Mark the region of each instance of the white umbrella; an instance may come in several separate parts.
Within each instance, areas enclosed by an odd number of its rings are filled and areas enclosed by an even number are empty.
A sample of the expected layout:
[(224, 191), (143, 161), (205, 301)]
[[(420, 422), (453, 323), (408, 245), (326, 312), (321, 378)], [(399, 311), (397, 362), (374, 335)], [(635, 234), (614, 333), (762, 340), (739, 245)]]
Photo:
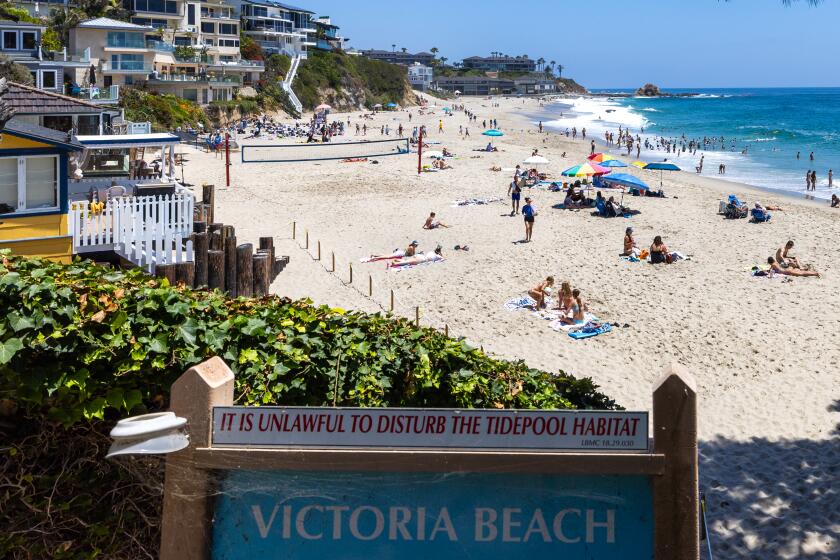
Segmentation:
[(440, 151), (432, 150), (434, 151), (429, 151), (425, 153), (426, 157), (433, 158), (443, 158), (444, 156), (442, 152)]
[(550, 162), (547, 158), (538, 155), (530, 156), (521, 163), (528, 165), (538, 165), (547, 164)]
[(376, 103), (378, 104), (373, 105), (374, 108), (382, 108), (382, 104)]
[(316, 107), (316, 111), (325, 110), (329, 110), (333, 108), (330, 105), (326, 104), (322, 104)]

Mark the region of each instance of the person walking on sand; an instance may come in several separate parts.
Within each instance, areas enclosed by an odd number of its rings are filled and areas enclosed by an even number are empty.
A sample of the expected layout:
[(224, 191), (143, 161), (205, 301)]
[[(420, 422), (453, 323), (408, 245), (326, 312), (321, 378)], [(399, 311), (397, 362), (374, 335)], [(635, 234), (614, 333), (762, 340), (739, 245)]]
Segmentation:
[(535, 220), (537, 213), (531, 203), (531, 199), (528, 197), (524, 198), (526, 203), (522, 208), (522, 214), (524, 218), (525, 226), (525, 242), (531, 242), (532, 238), (532, 233)]
[(591, 146), (590, 155), (594, 155), (595, 153), (595, 143), (594, 139), (592, 140), (591, 141)]
[(519, 212), (521, 192), (518, 175), (515, 175), (512, 181), (509, 186), (508, 194), (511, 198), (511, 202), (512, 208), (510, 216), (513, 216)]
[(543, 125), (542, 121), (539, 121), (539, 132), (542, 133), (543, 131)]
[(439, 133), (442, 133), (443, 131), (443, 125), (442, 120), (443, 119), (439, 120)]

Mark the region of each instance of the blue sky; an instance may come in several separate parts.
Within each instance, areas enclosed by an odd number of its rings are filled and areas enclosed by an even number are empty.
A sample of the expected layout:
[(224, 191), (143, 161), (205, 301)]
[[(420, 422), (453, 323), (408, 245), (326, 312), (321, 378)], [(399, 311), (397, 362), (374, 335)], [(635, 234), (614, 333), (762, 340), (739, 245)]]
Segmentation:
[(415, 51), (437, 47), (450, 61), (497, 51), (553, 60), (564, 66), (563, 76), (573, 77), (587, 87), (637, 87), (648, 81), (664, 87), (752, 87), (840, 86), (840, 60), (836, 27), (840, 21), (840, 1), (828, 0), (820, 7), (811, 7), (804, 3), (785, 8), (779, 0), (575, 0), (483, 0), (479, 2), (456, 0), (424, 0), (418, 3), (390, 0), (298, 0), (297, 4), (332, 18), (353, 47), (390, 49), (392, 44)]

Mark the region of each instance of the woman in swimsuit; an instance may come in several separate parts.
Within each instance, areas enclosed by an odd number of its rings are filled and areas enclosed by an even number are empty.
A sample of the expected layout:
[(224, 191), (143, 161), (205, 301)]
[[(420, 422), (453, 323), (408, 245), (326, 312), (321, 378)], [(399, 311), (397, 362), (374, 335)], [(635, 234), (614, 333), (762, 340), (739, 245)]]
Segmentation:
[(651, 264), (657, 264), (664, 263), (671, 264), (671, 256), (666, 245), (662, 242), (661, 236), (657, 235), (654, 240), (650, 248), (650, 260)]
[(633, 227), (628, 227), (625, 232), (623, 247), (623, 252), (620, 256), (631, 256), (638, 257), (639, 251), (633, 236)]
[(530, 290), (528, 291), (528, 295), (535, 300), (537, 310), (541, 309), (545, 307), (546, 290), (554, 285), (554, 280), (553, 276), (548, 276), (545, 280)]
[(585, 313), (587, 307), (580, 296), (580, 290), (576, 289), (572, 291), (572, 304), (568, 315), (561, 317), (561, 321), (565, 324), (579, 324), (584, 321)]
[(563, 311), (567, 311), (571, 309), (573, 302), (572, 290), (569, 282), (562, 282), (558, 296), (558, 305), (557, 309)]
[(783, 268), (777, 263), (773, 257), (768, 257), (768, 264), (770, 265), (772, 272), (783, 275), (801, 277), (820, 277), (820, 275), (817, 271), (811, 270), (802, 270), (789, 267), (787, 268)]

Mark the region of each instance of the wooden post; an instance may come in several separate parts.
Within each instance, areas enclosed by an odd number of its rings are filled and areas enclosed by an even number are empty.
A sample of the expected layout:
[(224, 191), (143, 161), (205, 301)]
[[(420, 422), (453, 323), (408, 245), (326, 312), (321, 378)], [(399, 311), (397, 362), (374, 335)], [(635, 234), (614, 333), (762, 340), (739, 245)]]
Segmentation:
[(212, 520), (214, 499), (212, 475), (210, 471), (196, 468), (193, 450), (198, 447), (209, 447), (211, 443), (211, 411), (214, 406), (228, 406), (233, 405), (234, 375), (221, 358), (214, 357), (187, 370), (172, 386), (170, 400), (170, 410), (188, 421), (191, 446), (184, 450), (166, 456), (166, 466), (160, 556), (161, 560), (175, 560), (209, 558), (211, 532), (207, 530)]
[(449, 329), (448, 324), (445, 324), (444, 333), (446, 337), (449, 337)]
[(207, 232), (207, 222), (199, 220), (197, 220), (193, 222), (193, 232), (196, 233), (203, 233)]
[(222, 250), (223, 246), (222, 241), (222, 233), (223, 224), (219, 223), (210, 223), (208, 226), (208, 236), (209, 240), (208, 242), (210, 250)]
[(259, 248), (267, 252), (269, 257), (268, 266), (269, 282), (273, 280), (277, 272), (277, 268), (275, 260), (275, 251), (273, 237), (259, 237)]
[(394, 313), (393, 312), (394, 310), (394, 291), (392, 290), (390, 290), (390, 312)]
[(253, 246), (250, 244), (243, 244), (238, 246), (236, 252), (237, 256), (236, 261), (237, 273), (236, 280), (236, 285), (237, 295), (243, 297), (253, 297), (253, 269), (252, 264)]
[(331, 266), (331, 272), (333, 272), (333, 274), (336, 270), (335, 259), (335, 255), (333, 251), (331, 254), (332, 265)]
[(237, 297), (237, 284), (236, 279), (237, 273), (236, 236), (228, 235), (225, 240), (225, 287), (231, 297)]
[(194, 233), (193, 238), (195, 269), (195, 288), (203, 287), (207, 285), (208, 264), (207, 265), (208, 253), (208, 238), (207, 233)]
[(305, 247), (303, 248), (308, 249), (309, 247), (309, 233), (307, 229), (305, 232)]
[(194, 285), (195, 263), (191, 261), (176, 264), (176, 279), (178, 283), (182, 283), (186, 286), (192, 288)]
[(170, 285), (175, 286), (177, 281), (176, 272), (176, 265), (172, 264), (158, 264), (155, 268), (155, 276), (161, 278), (165, 278), (169, 281)]
[(352, 284), (353, 280), (353, 270), (352, 263), (350, 263), (349, 266), (349, 283)]
[(317, 260), (320, 261), (321, 261), (321, 244), (320, 240), (318, 240), (317, 245)]
[(259, 252), (253, 256), (253, 287), (254, 297), (262, 297), (267, 295), (269, 288), (267, 254)]
[(293, 240), (296, 239), (296, 223), (294, 220), (292, 223), (292, 238)]
[(372, 277), (373, 276), (369, 275), (369, 296), (372, 297), (373, 295), (373, 284)]
[(214, 222), (215, 194), (215, 186), (211, 184), (210, 185), (204, 184), (202, 187), (202, 203), (206, 205), (208, 209), (207, 214), (207, 218), (209, 222)]
[(210, 289), (218, 289), (224, 292), (225, 288), (225, 252), (221, 250), (210, 250), (208, 253), (208, 285)]
[(653, 477), (654, 504), (654, 557), (658, 559), (677, 558), (694, 560), (699, 558), (699, 507), (696, 382), (683, 366), (672, 364), (667, 367), (654, 388), (653, 399), (654, 453), (665, 455), (665, 472), (660, 476)]
[(416, 308), (415, 306), (415, 325), (418, 326), (419, 326), (420, 318), (420, 309), (418, 305)]

